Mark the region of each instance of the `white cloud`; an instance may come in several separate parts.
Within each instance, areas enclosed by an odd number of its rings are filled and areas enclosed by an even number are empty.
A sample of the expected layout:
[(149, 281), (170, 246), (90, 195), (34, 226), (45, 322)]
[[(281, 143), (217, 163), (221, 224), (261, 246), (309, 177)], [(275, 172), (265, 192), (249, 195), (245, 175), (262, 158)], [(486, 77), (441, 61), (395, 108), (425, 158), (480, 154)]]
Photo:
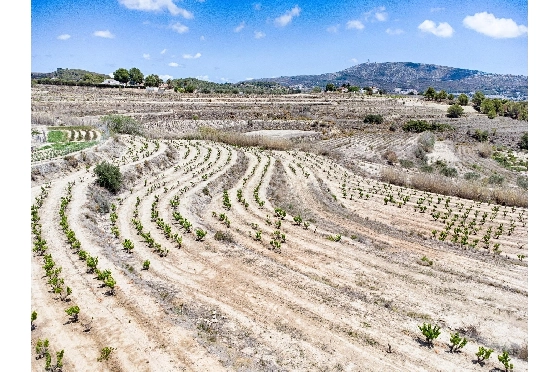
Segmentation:
[(361, 21), (357, 20), (352, 20), (347, 22), (346, 27), (348, 29), (354, 29), (361, 30), (365, 28), (365, 27)]
[(255, 3), (253, 6), (254, 9), (258, 11), (262, 9), (262, 5), (259, 3)]
[(164, 49), (159, 53), (161, 54), (165, 54), (167, 50), (168, 49)]
[(220, 81), (225, 82), (223, 83), (227, 82), (231, 82), (229, 78), (226, 78), (220, 77)]
[(338, 23), (337, 25), (331, 26), (326, 29), (328, 32), (333, 33), (337, 33), (339, 29), (340, 25)]
[(378, 21), (382, 22), (387, 20), (388, 18), (388, 13), (384, 11), (387, 9), (384, 7), (379, 7), (372, 10), (365, 13), (364, 12), (364, 17), (366, 21), (369, 21), (372, 16)]
[(388, 13), (386, 12), (385, 11), (385, 7), (382, 7), (378, 8), (374, 15), (375, 15), (375, 18), (379, 21), (386, 21), (388, 17)]
[(183, 58), (186, 59), (196, 59), (201, 57), (201, 53), (196, 53), (194, 56), (190, 54), (183, 54)]
[(61, 34), (63, 35), (59, 35), (57, 38), (57, 39), (62, 40), (66, 40), (70, 38), (71, 36), (68, 34)]
[(405, 32), (401, 29), (394, 29), (388, 28), (386, 31), (387, 34), (392, 35), (399, 35)]
[(252, 80), (255, 78), (251, 77), (246, 77), (245, 80)]
[(267, 35), (263, 32), (259, 31), (255, 31), (254, 34), (255, 39), (260, 39), (265, 37)]
[(300, 15), (301, 9), (297, 5), (291, 9), (281, 16), (277, 17), (274, 21), (274, 24), (279, 27), (283, 27), (290, 23), (292, 21), (293, 17), (296, 17)]
[(172, 62), (168, 64), (170, 67), (178, 67), (179, 65), (178, 63)]
[(159, 77), (164, 81), (168, 80), (169, 79), (173, 79), (173, 76), (169, 75), (160, 75)]
[(150, 54), (143, 54), (143, 58), (147, 60), (151, 59), (150, 58)]
[(358, 60), (355, 58), (351, 58), (349, 61), (353, 63), (358, 63)]
[(205, 41), (206, 40), (204, 36), (202, 36), (204, 35), (200, 36), (200, 41)]
[(93, 33), (93, 37), (94, 36), (105, 38), (112, 38), (116, 37), (108, 30), (104, 30), (106, 31), (96, 31)]
[(242, 21), (238, 26), (234, 28), (234, 32), (238, 33), (239, 32), (245, 28), (245, 21)]
[(201, 80), (208, 81), (209, 81), (209, 76), (207, 75), (199, 75), (194, 78)]
[(189, 28), (179, 22), (176, 22), (168, 27), (180, 34), (184, 33), (189, 31)]
[(440, 23), (436, 27), (435, 22), (430, 20), (426, 20), (417, 27), (423, 32), (431, 33), (439, 37), (451, 37), (454, 31), (452, 27), (446, 22)]
[(445, 10), (445, 8), (441, 7), (433, 7), (435, 8), (431, 8), (430, 11), (430, 12), (434, 13), (432, 12), (439, 12)]
[(194, 18), (192, 12), (186, 10), (178, 7), (174, 2), (176, 0), (119, 0), (119, 3), (123, 5), (129, 9), (145, 11), (152, 11), (157, 12), (166, 9), (173, 15), (182, 15), (185, 19), (190, 19)]
[(465, 17), (462, 24), (466, 27), (488, 36), (495, 38), (514, 38), (522, 35), (528, 32), (528, 28), (523, 25), (517, 25), (517, 23), (511, 19), (501, 18), (497, 18), (492, 14), (485, 12), (481, 12), (474, 15)]

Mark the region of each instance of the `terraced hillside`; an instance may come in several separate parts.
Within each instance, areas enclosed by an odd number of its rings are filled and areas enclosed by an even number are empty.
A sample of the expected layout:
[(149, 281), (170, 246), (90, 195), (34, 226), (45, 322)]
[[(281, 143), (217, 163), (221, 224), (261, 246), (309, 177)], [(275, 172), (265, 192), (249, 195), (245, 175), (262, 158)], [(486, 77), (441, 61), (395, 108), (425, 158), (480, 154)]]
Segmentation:
[[(418, 135), (379, 129), (378, 137), (358, 124), (334, 119), (286, 120), (286, 128), (308, 130), (315, 120), (325, 123), (324, 139), (276, 142), (277, 146), (245, 146), (193, 136), (196, 122), (142, 119), (147, 136), (114, 135), (76, 153), (32, 165), (31, 199), (32, 207), (32, 311), (38, 312), (31, 331), (30, 359), (33, 371), (44, 371), (46, 359), (36, 342), (48, 339), (53, 366), (61, 349), (65, 371), (331, 371), (480, 371), (501, 367), (497, 356), (507, 349), (517, 372), (527, 370), (528, 290), (527, 208), (465, 199), (381, 182), (376, 174), (393, 167), (381, 159), (382, 146), (405, 150), (416, 143)], [(122, 189), (115, 195), (98, 186), (92, 169), (103, 160), (119, 167), (124, 180)], [(430, 346), (419, 328), (426, 322), (441, 327), (441, 333)], [(237, 137), (241, 123), (213, 118), (214, 130), (228, 127)], [(450, 352), (450, 336), (457, 332), (469, 342), (458, 352)], [(252, 130), (281, 127), (281, 118), (254, 124)], [(495, 350), (484, 363), (476, 363), (480, 346)], [(362, 168), (355, 162), (366, 148), (374, 154)], [(131, 113), (147, 108), (139, 95), (138, 102), (124, 105)], [(214, 110), (209, 108), (198, 111), (200, 117)], [(150, 119), (162, 112), (145, 113)], [(58, 97), (59, 105), (71, 105)], [(464, 153), (455, 152), (459, 163)], [(242, 103), (249, 107), (254, 97)]]

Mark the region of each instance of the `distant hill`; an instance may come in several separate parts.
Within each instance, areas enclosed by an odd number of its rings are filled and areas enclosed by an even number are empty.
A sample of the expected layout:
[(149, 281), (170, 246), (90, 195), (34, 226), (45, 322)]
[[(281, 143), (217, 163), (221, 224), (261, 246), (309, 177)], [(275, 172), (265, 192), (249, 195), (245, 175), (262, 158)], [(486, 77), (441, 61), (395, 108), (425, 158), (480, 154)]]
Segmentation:
[(482, 72), (477, 70), (470, 70), (436, 65), (407, 62), (395, 62), (377, 63), (373, 62), (359, 64), (338, 72), (312, 75), (283, 76), (275, 78), (264, 78), (251, 80), (251, 82), (260, 81), (275, 82), (289, 87), (303, 89), (311, 89), (316, 86), (324, 88), (327, 83), (332, 83), (338, 86), (348, 84), (361, 87), (372, 86), (383, 89), (390, 93), (399, 88), (403, 90), (412, 89), (422, 92), (431, 86), (438, 90), (444, 90), (449, 93), (473, 93), (479, 90), (488, 96), (496, 95), (514, 99), (521, 99), (526, 100), (528, 95), (528, 77), (521, 75), (507, 75)]
[(45, 73), (31, 72), (31, 79), (51, 79), (53, 78), (65, 81), (75, 81), (77, 82), (83, 80), (87, 73), (91, 76), (87, 77), (94, 82), (100, 82), (111, 77), (109, 75), (101, 74), (84, 70), (78, 69), (59, 68), (53, 72)]

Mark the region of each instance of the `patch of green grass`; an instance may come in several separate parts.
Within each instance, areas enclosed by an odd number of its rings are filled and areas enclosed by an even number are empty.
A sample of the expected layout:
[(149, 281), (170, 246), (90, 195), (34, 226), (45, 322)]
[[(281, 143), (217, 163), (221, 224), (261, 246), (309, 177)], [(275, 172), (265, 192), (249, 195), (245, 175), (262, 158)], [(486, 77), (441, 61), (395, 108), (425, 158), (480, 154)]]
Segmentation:
[(67, 132), (59, 130), (49, 130), (47, 137), (48, 142), (55, 143), (67, 142), (68, 140), (68, 136)]
[(70, 153), (80, 151), (86, 148), (91, 147), (99, 143), (96, 141), (90, 141), (88, 142), (75, 142), (55, 143), (51, 145), (46, 146), (32, 153), (31, 158), (32, 161), (48, 160), (57, 157), (66, 155)]

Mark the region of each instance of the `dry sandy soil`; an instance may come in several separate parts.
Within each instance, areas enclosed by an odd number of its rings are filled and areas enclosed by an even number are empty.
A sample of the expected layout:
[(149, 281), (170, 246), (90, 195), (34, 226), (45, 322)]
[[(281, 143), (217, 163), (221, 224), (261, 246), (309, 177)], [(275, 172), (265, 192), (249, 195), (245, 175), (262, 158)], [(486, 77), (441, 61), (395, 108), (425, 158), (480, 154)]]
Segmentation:
[[(216, 107), (199, 109), (199, 120), (163, 116), (178, 98), (157, 98), (162, 110), (149, 113), (142, 102), (155, 99), (151, 96), (134, 95), (121, 110), (131, 114), (143, 112), (142, 122), (152, 137), (118, 135), (76, 156), (78, 165), (68, 166), (69, 159), (53, 159), (51, 165), (32, 164), (31, 203), (37, 205), (41, 237), (72, 294), (64, 302), (53, 291), (43, 268), (45, 255), (34, 254), (30, 262), (32, 275), (31, 303), (38, 316), (31, 334), (30, 353), (32, 371), (44, 371), (45, 358), (36, 359), (36, 340), (48, 338), (54, 363), (56, 351), (64, 349), (64, 371), (491, 371), (503, 367), (496, 356), (508, 349), (516, 371), (527, 371), (528, 313), (528, 258), (518, 259), (518, 255), (528, 256), (527, 208), (500, 206), (399, 187), (381, 182), (373, 175), (389, 165), (379, 159), (387, 142), (404, 153), (418, 135), (361, 129), (360, 119), (336, 118), (336, 112), (360, 111), (351, 99), (330, 113), (330, 118), (270, 118), (251, 121), (232, 108), (234, 118), (203, 118)], [(309, 142), (285, 151), (232, 146), (212, 141), (179, 139), (180, 135), (204, 124), (243, 132), (282, 129), (282, 119), (288, 130), (311, 130), (314, 120), (326, 153), (311, 150)], [(97, 92), (42, 88), (31, 93), (33, 112), (77, 115), (77, 111), (102, 111), (95, 101), (114, 102)], [(83, 251), (98, 259), (97, 269), (110, 271), (117, 284), (112, 294), (71, 247), (61, 227), (61, 197), (72, 196), (63, 212)], [(121, 192), (113, 196), (96, 186), (92, 166), (103, 159), (119, 166), (125, 180)], [(459, 165), (477, 160), (475, 147), (447, 137), (437, 142), (433, 155)], [(440, 326), (442, 332), (431, 347), (418, 329), (424, 322)], [(372, 101), (367, 104), (403, 118), (402, 105)], [(469, 342), (458, 353), (450, 353), (450, 334), (457, 332)], [(115, 237), (109, 212), (103, 212), (103, 203), (114, 204), (119, 237)], [(485, 364), (479, 364), (475, 354), (481, 346), (495, 350)], [(81, 311), (74, 323), (64, 310), (77, 304)], [(159, 254), (139, 232), (148, 233), (161, 246)], [(107, 361), (98, 361), (103, 347), (114, 347)], [(125, 238), (134, 243), (131, 254), (122, 248)], [(179, 216), (191, 222), (190, 232), (177, 221)], [(173, 135), (158, 139), (153, 133), (164, 133), (166, 126)], [(197, 240), (195, 229), (208, 232), (202, 240)], [(447, 238), (439, 239), (447, 224), (451, 225)], [(481, 241), (489, 229), (489, 249)], [(285, 217), (276, 216), (276, 207), (288, 212)], [(463, 133), (475, 118), (467, 116)], [(304, 107), (317, 99), (303, 97)], [(498, 170), (492, 159), (480, 159)], [(456, 243), (451, 235), (461, 225)], [(91, 329), (87, 332), (82, 324), (91, 321)], [(151, 263), (148, 270), (141, 269), (145, 260)], [(254, 97), (240, 103), (250, 107)], [(311, 109), (305, 115), (321, 115)], [(364, 158), (365, 148), (373, 155)], [(510, 132), (522, 133), (522, 126)], [(224, 192), (231, 203), (224, 203)]]

